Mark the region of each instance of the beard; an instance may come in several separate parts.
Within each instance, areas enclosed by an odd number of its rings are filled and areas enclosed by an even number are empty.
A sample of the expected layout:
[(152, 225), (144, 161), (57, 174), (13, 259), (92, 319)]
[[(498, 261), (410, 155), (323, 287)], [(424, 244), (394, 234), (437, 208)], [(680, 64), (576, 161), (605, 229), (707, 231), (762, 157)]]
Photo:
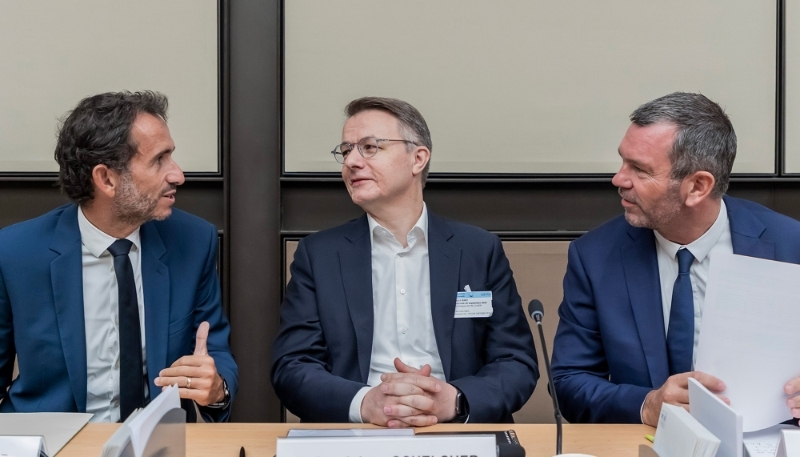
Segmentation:
[(140, 225), (151, 220), (162, 220), (169, 216), (169, 212), (164, 215), (157, 215), (155, 213), (159, 200), (164, 193), (171, 189), (164, 190), (154, 197), (152, 197), (140, 191), (133, 181), (130, 172), (122, 172), (119, 191), (112, 204), (111, 209), (113, 215), (122, 222), (132, 225)]
[(635, 227), (652, 229), (659, 231), (673, 222), (680, 212), (682, 207), (682, 202), (680, 198), (680, 182), (673, 181), (661, 197), (653, 204), (651, 209), (647, 210), (643, 208), (637, 199), (623, 193), (622, 189), (618, 189), (619, 195), (626, 200), (635, 204), (642, 214), (635, 214), (626, 210), (625, 217), (629, 224)]

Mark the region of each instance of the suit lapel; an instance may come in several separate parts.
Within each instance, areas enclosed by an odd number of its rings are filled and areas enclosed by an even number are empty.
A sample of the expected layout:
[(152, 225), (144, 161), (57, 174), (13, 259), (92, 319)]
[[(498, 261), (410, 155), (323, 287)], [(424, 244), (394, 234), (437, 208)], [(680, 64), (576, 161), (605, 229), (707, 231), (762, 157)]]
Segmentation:
[(51, 281), (59, 331), (70, 383), (78, 411), (85, 412), (87, 391), (87, 362), (83, 292), (81, 238), (77, 220), (77, 205), (73, 205), (63, 211), (56, 226), (50, 249), (60, 255), (50, 262)]
[(744, 255), (752, 257), (775, 260), (775, 245), (771, 242), (759, 239), (766, 228), (763, 223), (759, 220), (737, 200), (733, 198), (725, 196), (724, 199), (728, 214), (733, 250), (735, 254)]
[(145, 335), (150, 398), (154, 399), (161, 390), (154, 385), (153, 381), (161, 369), (168, 366), (167, 361), (169, 312), (170, 308), (170, 284), (169, 269), (163, 261), (167, 252), (160, 235), (153, 221), (141, 226), (140, 234), (142, 247), (141, 258), (142, 282), (144, 298), (145, 322)]
[(650, 378), (653, 387), (659, 387), (665, 382), (669, 375), (666, 341), (660, 283), (654, 234), (652, 230), (629, 227), (628, 234), (631, 238), (630, 242), (621, 247), (621, 254), (631, 306), (639, 335), (640, 341), (646, 357)]
[(451, 378), (452, 341), (456, 300), (456, 294), (459, 290), (459, 280), (461, 253), (460, 249), (447, 242), (454, 235), (446, 221), (428, 211), (428, 245), (430, 272), (431, 313), (436, 341), (446, 380)]
[(351, 223), (351, 231), (345, 235), (346, 241), (338, 252), (342, 281), (344, 286), (345, 296), (351, 319), (355, 331), (358, 360), (362, 382), (367, 382), (371, 357), (374, 327), (373, 292), (372, 288), (371, 247), (369, 233), (369, 227), (366, 215)]

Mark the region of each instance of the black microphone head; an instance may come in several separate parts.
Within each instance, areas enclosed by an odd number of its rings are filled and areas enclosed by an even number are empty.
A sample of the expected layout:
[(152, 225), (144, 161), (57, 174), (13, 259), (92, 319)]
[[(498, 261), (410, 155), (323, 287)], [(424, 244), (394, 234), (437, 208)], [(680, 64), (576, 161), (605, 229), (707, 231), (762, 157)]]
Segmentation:
[[(535, 320), (540, 321), (543, 317), (544, 311), (544, 307), (541, 301), (537, 299), (534, 299), (529, 302), (528, 309), (529, 315)], [(538, 315), (538, 320), (537, 318)]]

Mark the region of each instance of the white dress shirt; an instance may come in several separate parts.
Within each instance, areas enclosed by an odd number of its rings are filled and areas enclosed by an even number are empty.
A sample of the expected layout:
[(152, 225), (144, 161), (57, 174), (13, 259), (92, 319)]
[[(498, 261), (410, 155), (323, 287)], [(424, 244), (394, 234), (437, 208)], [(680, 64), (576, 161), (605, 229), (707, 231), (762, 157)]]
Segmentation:
[(697, 348), (701, 327), (702, 317), (709, 270), (714, 257), (723, 253), (733, 253), (732, 240), (725, 200), (721, 200), (720, 210), (717, 218), (710, 228), (698, 239), (687, 245), (680, 245), (666, 239), (658, 231), (654, 231), (656, 240), (657, 258), (662, 299), (662, 305), (665, 334), (668, 333), (669, 321), (673, 289), (679, 271), (677, 252), (682, 248), (688, 249), (695, 258), (690, 268), (690, 278), (692, 286), (694, 310), (694, 334), (692, 364), (693, 370), (696, 359)]
[(374, 326), (368, 385), (357, 393), (351, 402), (349, 416), (351, 422), (362, 422), (360, 408), (364, 397), (371, 387), (381, 384), (380, 376), (384, 373), (396, 372), (393, 361), (396, 356), (407, 365), (418, 368), (428, 363), (432, 369), (431, 376), (445, 381), (442, 364), (435, 337), (431, 311), (430, 276), (428, 245), (428, 219), (426, 206), (423, 202), (422, 215), (406, 236), (407, 247), (397, 240), (392, 233), (368, 215), (371, 249)]
[[(103, 232), (88, 221), (81, 208), (78, 212), (78, 222), (82, 244), (83, 297), (85, 322), (87, 373), (87, 394), (86, 413), (93, 413), (92, 422), (118, 422), (120, 418), (120, 361), (118, 312), (119, 296), (113, 258), (107, 249), (117, 239)], [(144, 324), (144, 303), (142, 283), (140, 232), (138, 228), (126, 238), (133, 243), (129, 256), (133, 269), (138, 301), (142, 341), (143, 375), (146, 367), (146, 344)], [(145, 382), (145, 396), (150, 388)]]

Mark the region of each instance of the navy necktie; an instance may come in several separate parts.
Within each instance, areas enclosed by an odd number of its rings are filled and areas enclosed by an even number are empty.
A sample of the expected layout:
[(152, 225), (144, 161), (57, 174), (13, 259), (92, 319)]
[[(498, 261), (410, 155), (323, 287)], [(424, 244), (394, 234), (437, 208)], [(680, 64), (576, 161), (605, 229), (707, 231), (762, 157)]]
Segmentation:
[(694, 307), (692, 287), (690, 276), (690, 268), (695, 258), (688, 249), (680, 249), (677, 254), (679, 269), (678, 276), (674, 284), (671, 305), (667, 339), (669, 374), (672, 375), (691, 371), (693, 354), (694, 338)]
[(114, 268), (117, 279), (119, 302), (119, 337), (120, 359), (120, 418), (123, 422), (136, 408), (144, 407), (144, 388), (141, 334), (138, 302), (132, 265), (128, 254), (133, 243), (126, 239), (118, 239), (108, 249), (114, 258)]

